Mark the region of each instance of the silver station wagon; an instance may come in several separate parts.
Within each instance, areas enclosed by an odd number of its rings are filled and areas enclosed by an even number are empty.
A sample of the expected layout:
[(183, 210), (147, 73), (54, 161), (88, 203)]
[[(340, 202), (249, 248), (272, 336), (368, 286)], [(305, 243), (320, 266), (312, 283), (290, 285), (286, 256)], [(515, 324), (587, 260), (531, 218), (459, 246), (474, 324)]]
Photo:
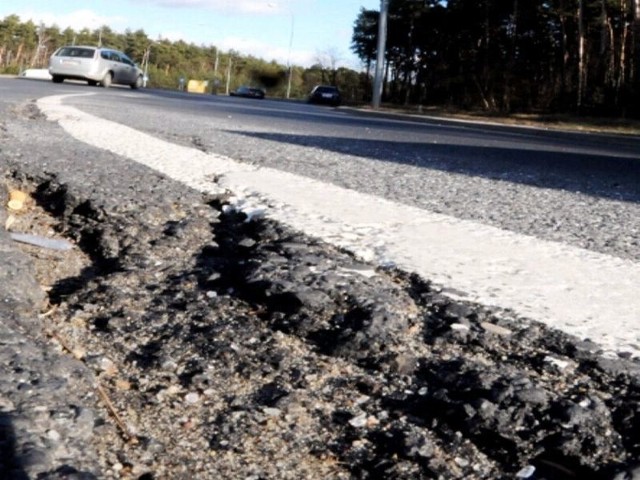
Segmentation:
[(128, 85), (135, 90), (143, 85), (143, 72), (125, 53), (116, 50), (89, 46), (64, 46), (54, 52), (49, 61), (49, 72), (54, 83), (62, 83), (65, 79), (86, 80), (90, 86), (100, 83), (103, 87), (107, 88), (114, 84)]

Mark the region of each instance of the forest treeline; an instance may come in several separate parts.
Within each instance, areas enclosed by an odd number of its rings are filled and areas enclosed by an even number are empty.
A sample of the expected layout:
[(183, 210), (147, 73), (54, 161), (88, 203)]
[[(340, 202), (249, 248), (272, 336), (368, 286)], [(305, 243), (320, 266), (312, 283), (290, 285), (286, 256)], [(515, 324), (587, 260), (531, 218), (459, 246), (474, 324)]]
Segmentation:
[[(265, 88), (269, 96), (285, 97), (288, 85), (289, 68), (275, 61), (270, 61), (242, 54), (233, 50), (223, 51), (215, 47), (165, 39), (150, 39), (143, 30), (116, 32), (105, 25), (100, 28), (76, 30), (69, 28), (62, 30), (54, 25), (36, 24), (30, 20), (23, 22), (18, 15), (10, 15), (0, 21), (0, 73), (17, 74), (27, 68), (46, 68), (51, 54), (59, 47), (65, 45), (101, 45), (122, 51), (148, 71), (149, 87), (179, 88), (180, 78), (209, 81), (209, 90), (225, 93), (242, 85), (250, 85)], [(291, 84), (290, 97), (303, 99), (316, 84), (333, 83), (340, 86), (347, 101), (359, 101), (370, 87), (370, 80), (362, 73), (338, 65), (338, 60), (333, 50), (329, 49), (318, 53), (317, 63), (309, 68), (291, 67)]]
[[(388, 29), (384, 68), (384, 102), (402, 105), (423, 105), (506, 113), (521, 112), (576, 113), (640, 118), (640, 0), (389, 0)], [(143, 30), (115, 32), (107, 26), (92, 30), (86, 28), (79, 31), (25, 22), (13, 14), (0, 21), (0, 73), (18, 73), (26, 67), (45, 68), (52, 51), (65, 44), (100, 44), (121, 50), (149, 70), (149, 87), (178, 88), (180, 78), (208, 80), (221, 94), (245, 84), (263, 87), (271, 97), (284, 97), (287, 91), (289, 70), (286, 65), (209, 46), (164, 39), (150, 39)], [(317, 63), (309, 68), (291, 67), (291, 98), (303, 98), (316, 84), (331, 83), (340, 87), (346, 102), (367, 102), (371, 100), (372, 79), (377, 53), (379, 11), (362, 8), (354, 22), (351, 48), (363, 63), (362, 72), (339, 66), (339, 59), (330, 48), (319, 54)]]
[[(640, 117), (640, 0), (389, 0), (388, 31), (386, 50), (384, 100), (397, 103), (439, 105), (499, 112), (563, 112)], [(370, 72), (376, 61), (379, 11), (361, 9), (354, 26), (352, 47)]]

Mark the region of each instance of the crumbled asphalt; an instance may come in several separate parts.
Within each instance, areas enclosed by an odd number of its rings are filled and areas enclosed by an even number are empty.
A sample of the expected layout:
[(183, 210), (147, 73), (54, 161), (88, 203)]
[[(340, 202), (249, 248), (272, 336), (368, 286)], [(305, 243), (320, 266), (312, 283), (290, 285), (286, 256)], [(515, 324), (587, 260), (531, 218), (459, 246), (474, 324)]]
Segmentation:
[[(14, 214), (16, 227), (69, 239), (77, 246), (71, 253), (44, 252), (17, 244), (0, 228), (0, 329), (0, 446), (0, 475), (9, 478), (84, 479), (99, 478), (388, 479), (454, 478), (607, 479), (640, 478), (640, 361), (603, 356), (597, 346), (503, 311), (450, 299), (440, 288), (407, 272), (375, 268), (341, 251), (267, 220), (252, 220), (228, 207), (225, 196), (205, 197), (135, 164), (73, 142), (29, 104), (14, 107), (2, 119), (0, 157), (4, 186), (26, 190), (33, 200), (26, 212)], [(4, 226), (8, 217), (3, 203), (0, 218)]]

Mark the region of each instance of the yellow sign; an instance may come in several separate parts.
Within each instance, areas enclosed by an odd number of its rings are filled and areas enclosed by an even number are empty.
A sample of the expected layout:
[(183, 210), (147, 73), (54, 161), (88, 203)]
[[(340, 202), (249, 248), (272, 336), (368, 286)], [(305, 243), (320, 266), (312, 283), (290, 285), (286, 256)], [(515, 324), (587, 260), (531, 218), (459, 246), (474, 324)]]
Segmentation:
[(187, 91), (190, 93), (206, 93), (207, 88), (209, 83), (208, 81), (198, 80), (189, 80), (187, 86)]

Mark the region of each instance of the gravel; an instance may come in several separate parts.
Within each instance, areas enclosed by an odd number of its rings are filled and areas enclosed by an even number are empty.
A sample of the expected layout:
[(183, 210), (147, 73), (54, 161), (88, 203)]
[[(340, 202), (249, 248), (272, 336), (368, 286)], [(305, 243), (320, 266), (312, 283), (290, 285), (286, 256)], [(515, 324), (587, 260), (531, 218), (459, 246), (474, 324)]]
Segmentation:
[[(252, 219), (227, 207), (225, 196), (205, 198), (137, 165), (66, 140), (63, 149), (55, 140), (58, 128), (42, 120), (31, 106), (23, 106), (5, 126), (1, 165), (5, 184), (31, 194), (27, 210), (15, 214), (13, 230), (68, 239), (77, 246), (71, 252), (47, 251), (15, 243), (1, 232), (2, 263), (0, 359), (0, 438), (3, 453), (0, 474), (7, 478), (264, 479), (376, 479), (467, 478), (592, 479), (637, 478), (640, 453), (640, 361), (606, 356), (595, 346), (511, 313), (451, 299), (439, 288), (408, 272), (375, 268), (331, 246), (269, 221)], [(25, 142), (35, 127), (44, 133), (37, 148)], [(89, 167), (77, 169), (73, 159), (83, 157)]]

